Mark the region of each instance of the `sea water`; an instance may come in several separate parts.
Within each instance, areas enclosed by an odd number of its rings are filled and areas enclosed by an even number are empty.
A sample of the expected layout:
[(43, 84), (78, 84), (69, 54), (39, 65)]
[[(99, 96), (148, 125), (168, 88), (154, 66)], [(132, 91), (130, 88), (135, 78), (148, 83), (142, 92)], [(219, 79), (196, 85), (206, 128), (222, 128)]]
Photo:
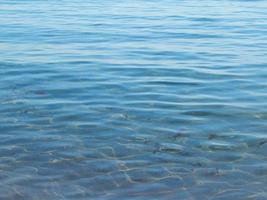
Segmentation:
[(267, 199), (267, 1), (233, 0), (164, 0), (160, 1), (130, 0), (97, 1), (81, 0), (1, 0), (0, 5), (0, 199), (110, 199), (160, 199), (164, 200), (185, 199), (191, 200), (198, 199)]

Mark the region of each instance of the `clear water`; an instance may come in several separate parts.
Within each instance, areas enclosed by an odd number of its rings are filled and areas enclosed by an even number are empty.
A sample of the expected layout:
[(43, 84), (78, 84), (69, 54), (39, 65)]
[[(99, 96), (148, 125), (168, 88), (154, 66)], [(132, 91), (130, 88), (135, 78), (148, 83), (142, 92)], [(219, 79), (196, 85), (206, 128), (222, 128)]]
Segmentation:
[(0, 5), (0, 199), (171, 199), (243, 199), (267, 199), (267, 28), (267, 1), (223, 0), (184, 1), (174, 0), (153, 1), (135, 0), (93, 1), (71, 0), (54, 1), (50, 0), (1, 0)]

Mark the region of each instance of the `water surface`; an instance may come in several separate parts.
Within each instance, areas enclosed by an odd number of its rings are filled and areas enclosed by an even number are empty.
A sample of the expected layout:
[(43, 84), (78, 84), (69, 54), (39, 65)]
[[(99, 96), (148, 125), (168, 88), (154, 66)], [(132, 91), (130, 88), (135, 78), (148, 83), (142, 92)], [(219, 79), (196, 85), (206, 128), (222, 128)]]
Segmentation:
[(65, 0), (58, 1), (46, 0), (1, 0), (0, 6), (0, 199), (163, 199), (197, 199), (267, 199), (267, 193), (267, 11), (267, 2), (262, 0), (255, 1), (243, 0), (195, 0), (187, 1), (169, 0), (157, 1), (131, 0), (97, 1)]

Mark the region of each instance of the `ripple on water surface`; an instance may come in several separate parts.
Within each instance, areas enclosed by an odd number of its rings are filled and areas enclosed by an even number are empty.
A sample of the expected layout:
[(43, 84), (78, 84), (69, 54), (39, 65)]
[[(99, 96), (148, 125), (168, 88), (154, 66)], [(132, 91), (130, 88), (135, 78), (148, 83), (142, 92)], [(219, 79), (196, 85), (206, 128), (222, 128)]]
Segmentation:
[(0, 199), (185, 199), (266, 199), (267, 169), (267, 103), (266, 32), (267, 20), (266, 13), (267, 5), (265, 1), (236, 1), (232, 0), (214, 1), (176, 1), (172, 0), (156, 1), (95, 1), (89, 2), (77, 0), (49, 1), (12, 1), (3, 0), (0, 4), (0, 130)]

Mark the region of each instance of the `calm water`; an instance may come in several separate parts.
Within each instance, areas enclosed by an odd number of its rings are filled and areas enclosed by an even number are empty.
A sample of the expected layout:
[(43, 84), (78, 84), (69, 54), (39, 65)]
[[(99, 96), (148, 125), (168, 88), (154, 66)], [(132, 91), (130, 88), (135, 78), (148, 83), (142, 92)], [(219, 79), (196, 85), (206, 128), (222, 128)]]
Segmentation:
[(97, 1), (67, 0), (56, 1), (48, 0), (1, 0), (0, 7), (0, 199), (154, 199), (170, 200), (179, 199), (197, 200), (202, 199), (267, 199), (267, 1), (223, 0), (195, 0), (187, 1), (169, 0), (157, 1), (131, 0)]

